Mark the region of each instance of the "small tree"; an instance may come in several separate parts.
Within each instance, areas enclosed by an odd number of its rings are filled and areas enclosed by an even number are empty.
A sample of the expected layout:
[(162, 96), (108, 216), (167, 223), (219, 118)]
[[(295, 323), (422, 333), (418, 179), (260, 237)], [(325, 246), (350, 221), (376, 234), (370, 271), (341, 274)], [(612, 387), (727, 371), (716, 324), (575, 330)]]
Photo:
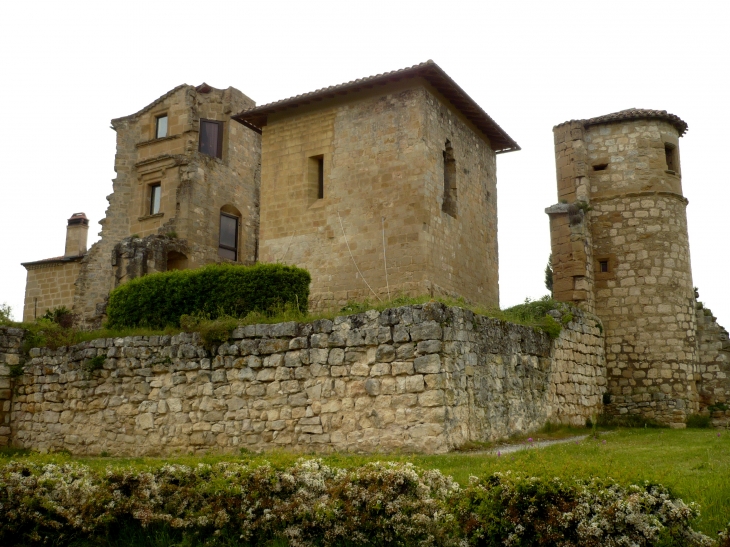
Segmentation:
[(0, 323), (12, 321), (12, 308), (7, 303), (3, 302), (0, 306)]
[(545, 270), (544, 275), (545, 275), (544, 280), (546, 288), (550, 291), (551, 295), (553, 291), (553, 277), (552, 258), (552, 254), (550, 254)]

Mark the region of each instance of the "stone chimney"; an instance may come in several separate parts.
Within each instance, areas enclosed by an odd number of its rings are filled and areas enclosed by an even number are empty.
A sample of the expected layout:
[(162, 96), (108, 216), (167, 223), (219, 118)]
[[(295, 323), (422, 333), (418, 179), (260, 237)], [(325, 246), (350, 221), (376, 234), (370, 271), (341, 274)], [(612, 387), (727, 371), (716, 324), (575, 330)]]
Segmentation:
[(68, 220), (65, 250), (64, 257), (80, 256), (86, 253), (87, 249), (88, 224), (89, 222), (85, 213), (74, 213)]

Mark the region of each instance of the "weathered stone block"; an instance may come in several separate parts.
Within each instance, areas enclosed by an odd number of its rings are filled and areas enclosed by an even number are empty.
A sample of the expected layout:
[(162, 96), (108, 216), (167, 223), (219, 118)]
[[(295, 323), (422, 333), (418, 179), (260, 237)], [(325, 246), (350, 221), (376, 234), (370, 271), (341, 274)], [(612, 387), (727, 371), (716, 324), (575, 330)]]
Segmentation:
[(422, 374), (433, 374), (441, 371), (441, 357), (437, 354), (431, 354), (419, 357), (414, 360), (414, 367), (416, 372)]

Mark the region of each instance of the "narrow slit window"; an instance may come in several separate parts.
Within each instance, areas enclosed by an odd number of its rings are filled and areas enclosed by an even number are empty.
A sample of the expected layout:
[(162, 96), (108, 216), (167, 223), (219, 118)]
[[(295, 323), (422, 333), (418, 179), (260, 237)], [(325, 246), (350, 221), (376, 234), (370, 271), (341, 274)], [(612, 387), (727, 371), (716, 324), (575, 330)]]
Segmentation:
[(609, 164), (603, 163), (605, 164), (598, 164), (593, 166), (593, 170), (596, 171), (603, 171), (607, 169), (608, 165)]
[(317, 167), (318, 175), (317, 173), (318, 187), (318, 199), (324, 199), (324, 161), (323, 157), (319, 157), (317, 161)]
[(308, 182), (308, 194), (310, 201), (310, 203), (324, 198), (324, 155), (319, 155), (308, 158), (307, 174)]
[(168, 119), (167, 115), (163, 115), (156, 118), (156, 138), (158, 139), (163, 138), (167, 136), (168, 124)]
[(219, 255), (220, 257), (229, 259), (235, 261), (237, 260), (238, 226), (238, 217), (221, 212), (220, 217)]
[(605, 273), (609, 271), (609, 265), (608, 260), (603, 260), (599, 261), (599, 270), (601, 273)]
[(457, 211), (457, 197), (456, 174), (456, 164), (452, 147), (450, 141), (446, 140), (445, 147), (443, 154), (443, 180), (444, 184), (442, 210), (451, 216), (456, 217)]
[(161, 183), (150, 185), (149, 215), (152, 215), (160, 213), (161, 191)]
[(200, 119), (199, 152), (213, 157), (222, 158), (223, 122)]

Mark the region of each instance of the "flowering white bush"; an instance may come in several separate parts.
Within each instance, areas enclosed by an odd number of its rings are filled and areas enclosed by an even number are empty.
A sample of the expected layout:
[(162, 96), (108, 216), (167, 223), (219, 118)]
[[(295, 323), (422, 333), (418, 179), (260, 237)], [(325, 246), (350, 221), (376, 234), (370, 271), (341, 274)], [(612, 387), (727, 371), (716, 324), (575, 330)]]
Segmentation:
[(587, 547), (642, 547), (651, 545), (697, 547), (716, 545), (709, 538), (692, 530), (689, 523), (698, 515), (697, 508), (671, 497), (665, 488), (655, 485), (623, 487), (608, 481), (575, 482), (514, 477), (508, 473), (473, 479), (465, 489), (438, 471), (420, 469), (410, 464), (374, 463), (350, 470), (332, 468), (315, 459), (302, 459), (289, 469), (278, 470), (267, 464), (255, 467), (242, 462), (192, 465), (172, 465), (142, 470), (114, 467), (98, 472), (78, 463), (46, 464), (11, 462), (0, 469), (0, 545), (66, 545), (76, 540), (110, 537), (123, 526), (162, 527), (201, 545), (231, 544), (231, 538), (243, 544), (260, 545), (273, 538), (285, 538), (292, 547), (347, 545), (459, 546), (478, 545)]
[(710, 538), (693, 530), (689, 524), (700, 515), (694, 503), (687, 506), (681, 499), (672, 499), (667, 490), (659, 485), (646, 484), (642, 487), (634, 485), (623, 487), (612, 482), (597, 479), (587, 482), (565, 482), (558, 478), (551, 480), (513, 477), (508, 471), (483, 479), (472, 477), (470, 486), (463, 493), (456, 512), (471, 545), (484, 545), (582, 547), (646, 547), (659, 544), (686, 547), (709, 547), (716, 544)]

